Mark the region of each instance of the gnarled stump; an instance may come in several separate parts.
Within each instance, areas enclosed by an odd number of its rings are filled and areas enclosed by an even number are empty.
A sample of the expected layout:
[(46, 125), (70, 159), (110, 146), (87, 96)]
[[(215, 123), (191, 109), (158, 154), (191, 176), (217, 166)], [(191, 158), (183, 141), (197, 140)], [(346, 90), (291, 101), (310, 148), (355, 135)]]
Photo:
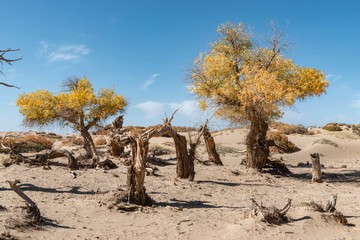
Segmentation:
[(144, 141), (141, 137), (135, 137), (135, 143), (132, 143), (132, 164), (128, 169), (127, 182), (127, 186), (129, 193), (128, 198), (128, 202), (137, 204), (142, 205), (146, 204), (149, 199), (146, 193), (146, 190), (144, 186), (145, 172), (146, 163), (147, 159), (148, 145), (148, 141)]
[(316, 182), (321, 183), (322, 181), (322, 176), (320, 160), (320, 155), (317, 153), (312, 153), (314, 154), (310, 154), (311, 159), (312, 163), (312, 182)]

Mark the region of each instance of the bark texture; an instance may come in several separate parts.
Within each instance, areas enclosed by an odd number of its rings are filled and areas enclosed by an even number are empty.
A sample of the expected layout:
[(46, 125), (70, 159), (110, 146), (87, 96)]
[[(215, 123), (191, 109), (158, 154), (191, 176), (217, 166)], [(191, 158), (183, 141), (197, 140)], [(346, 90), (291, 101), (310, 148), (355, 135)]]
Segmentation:
[(253, 111), (250, 115), (251, 123), (250, 127), (250, 131), (246, 139), (247, 155), (246, 168), (252, 168), (261, 169), (265, 166), (267, 159), (269, 155), (269, 145), (267, 139), (266, 141), (266, 136), (268, 128), (268, 124), (261, 116), (261, 115)]
[(186, 137), (179, 134), (175, 131), (172, 131), (168, 134), (173, 138), (175, 145), (176, 152), (177, 158), (177, 167), (176, 169), (177, 177), (181, 178), (185, 178), (194, 179), (194, 174), (195, 176), (194, 169), (194, 165), (193, 160), (195, 159), (190, 159), (188, 152), (187, 146), (187, 142)]
[(80, 132), (80, 133), (84, 140), (84, 149), (85, 147), (87, 157), (92, 159), (92, 165), (95, 166), (99, 163), (99, 157), (93, 140), (89, 132), (85, 129), (81, 129)]
[(217, 151), (214, 139), (211, 134), (207, 126), (207, 124), (205, 124), (202, 126), (203, 130), (203, 135), (208, 155), (210, 161), (217, 165), (223, 165), (223, 164)]
[(147, 203), (149, 199), (146, 193), (146, 190), (144, 186), (144, 181), (146, 172), (145, 171), (147, 158), (148, 146), (148, 141), (144, 140), (140, 137), (135, 137), (135, 141), (132, 145), (132, 163), (128, 169), (127, 182), (127, 187), (129, 192), (128, 199), (129, 202), (138, 204), (143, 205)]
[(320, 155), (317, 153), (312, 153), (314, 154), (310, 154), (312, 165), (312, 182), (322, 183), (322, 174), (321, 170)]

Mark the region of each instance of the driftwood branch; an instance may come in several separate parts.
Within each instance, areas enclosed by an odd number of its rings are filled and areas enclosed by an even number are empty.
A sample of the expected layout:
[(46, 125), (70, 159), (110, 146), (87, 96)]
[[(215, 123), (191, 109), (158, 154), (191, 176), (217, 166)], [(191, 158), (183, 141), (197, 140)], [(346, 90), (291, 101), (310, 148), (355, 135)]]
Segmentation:
[(14, 150), (10, 143), (10, 147), (4, 146), (4, 142), (6, 138), (9, 134), (7, 132), (1, 142), (1, 147), (9, 151), (10, 158), (13, 162), (18, 163), (22, 162), (24, 163), (35, 164), (48, 165), (48, 160), (57, 158), (62, 157), (66, 157), (68, 160), (68, 167), (73, 170), (77, 169), (78, 168), (77, 164), (77, 160), (75, 158), (72, 154), (72, 153), (67, 150), (52, 150), (51, 152), (42, 154), (37, 154), (33, 157), (28, 157), (21, 154)]
[(5, 181), (9, 183), (11, 189), (20, 197), (25, 201), (28, 207), (27, 206), (28, 214), (30, 214), (26, 217), (31, 218), (31, 219), (29, 223), (34, 224), (36, 224), (40, 222), (41, 220), (41, 216), (40, 211), (37, 206), (35, 202), (30, 199), (22, 190), (17, 187), (17, 184), (21, 182), (18, 180), (14, 180), (16, 181)]

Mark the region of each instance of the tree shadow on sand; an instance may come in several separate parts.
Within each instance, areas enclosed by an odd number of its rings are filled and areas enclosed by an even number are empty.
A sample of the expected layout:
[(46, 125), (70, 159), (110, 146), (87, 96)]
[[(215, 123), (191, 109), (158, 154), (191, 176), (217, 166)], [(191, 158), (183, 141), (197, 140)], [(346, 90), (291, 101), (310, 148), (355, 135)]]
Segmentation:
[(242, 209), (246, 207), (241, 207), (225, 206), (208, 204), (211, 202), (207, 201), (193, 201), (179, 200), (175, 198), (170, 198), (172, 199), (168, 199), (172, 202), (156, 202), (152, 204), (156, 206), (165, 207), (184, 208), (190, 209), (199, 208), (221, 208), (238, 209)]
[[(36, 186), (32, 184), (19, 184), (18, 187), (23, 191), (46, 192), (44, 193), (67, 193), (83, 195), (93, 195), (94, 193), (94, 191), (79, 191), (80, 187), (76, 186), (66, 186), (71, 189), (67, 190), (60, 190), (56, 188), (45, 188)], [(10, 188), (0, 188), (0, 191), (14, 191)]]
[[(325, 167), (325, 171), (322, 171), (322, 178), (324, 182), (331, 183), (360, 183), (360, 171), (358, 170), (353, 170), (347, 169), (336, 172), (331, 172), (330, 168), (326, 169)], [(265, 171), (273, 175), (280, 176), (285, 178), (290, 177), (288, 178), (293, 178), (298, 180), (302, 180), (311, 181), (312, 177), (311, 169), (306, 168), (307, 172), (296, 173), (284, 174), (279, 173), (275, 171)]]

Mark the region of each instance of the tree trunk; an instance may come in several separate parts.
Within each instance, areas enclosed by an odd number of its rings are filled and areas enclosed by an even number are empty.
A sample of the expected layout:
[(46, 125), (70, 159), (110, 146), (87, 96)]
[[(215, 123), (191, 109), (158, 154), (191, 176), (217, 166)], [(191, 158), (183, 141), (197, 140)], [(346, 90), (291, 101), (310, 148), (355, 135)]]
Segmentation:
[(204, 126), (203, 133), (203, 135), (207, 150), (209, 159), (212, 162), (217, 165), (223, 165), (218, 153), (217, 152), (214, 139), (211, 135), (207, 126)]
[(147, 202), (149, 198), (146, 193), (146, 190), (144, 186), (145, 172), (147, 158), (147, 154), (149, 146), (148, 145), (148, 141), (143, 141), (140, 136), (135, 138), (136, 142), (131, 144), (132, 148), (132, 161), (131, 165), (128, 170), (127, 181), (127, 188), (129, 193), (128, 198), (128, 202), (143, 205)]
[(84, 147), (86, 151), (87, 157), (92, 158), (92, 165), (95, 166), (99, 163), (99, 157), (94, 143), (92, 138), (90, 134), (87, 130), (84, 129), (80, 131), (82, 138), (83, 136), (84, 142)]
[(321, 165), (320, 162), (320, 155), (317, 153), (313, 153), (315, 154), (310, 154), (312, 163), (312, 182), (316, 182), (321, 183), (322, 181)]
[(168, 134), (170, 134), (174, 141), (176, 150), (177, 160), (177, 177), (182, 178), (188, 178), (191, 180), (194, 176), (194, 165), (193, 160), (190, 159), (188, 154), (187, 145), (187, 141), (185, 136), (180, 135), (174, 131), (172, 131)]
[(268, 128), (268, 123), (261, 118), (257, 113), (253, 111), (250, 117), (251, 120), (250, 131), (246, 138), (247, 156), (247, 162), (246, 167), (251, 168), (262, 169), (265, 165), (267, 159), (269, 155), (269, 146), (266, 137), (267, 132)]

